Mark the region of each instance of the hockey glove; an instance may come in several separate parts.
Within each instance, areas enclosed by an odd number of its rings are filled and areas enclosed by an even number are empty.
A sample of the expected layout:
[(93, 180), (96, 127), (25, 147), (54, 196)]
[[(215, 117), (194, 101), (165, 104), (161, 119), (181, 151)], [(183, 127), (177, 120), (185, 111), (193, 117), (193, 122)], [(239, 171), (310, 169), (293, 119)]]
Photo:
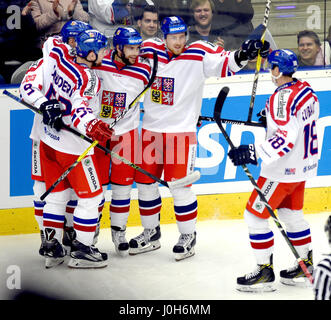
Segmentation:
[(56, 129), (58, 131), (60, 131), (63, 125), (62, 118), (62, 113), (59, 102), (55, 99), (50, 100), (46, 101), (40, 105), (40, 111), (42, 111), (43, 117), (43, 122), (44, 124)]
[(98, 119), (95, 119), (90, 121), (87, 125), (86, 130), (86, 135), (92, 139), (95, 140), (99, 141), (101, 143), (105, 143), (108, 141), (107, 140), (111, 139), (113, 132), (106, 123)]
[(266, 111), (265, 109), (261, 109), (263, 110), (259, 110), (261, 111), (256, 114), (256, 115), (258, 118), (258, 122), (260, 122), (265, 128), (267, 127), (266, 116)]
[(234, 148), (229, 151), (228, 155), (232, 161), (235, 166), (238, 166), (247, 164), (251, 163), (252, 164), (257, 165), (257, 158), (256, 156), (254, 144), (251, 144), (247, 145), (241, 145), (237, 148)]
[(266, 58), (268, 56), (269, 52), (270, 44), (268, 41), (264, 41), (264, 43), (263, 44), (261, 40), (246, 40), (242, 45), (240, 50), (237, 51), (237, 59), (240, 63), (247, 60), (254, 60), (258, 55), (260, 49), (260, 54), (262, 58)]

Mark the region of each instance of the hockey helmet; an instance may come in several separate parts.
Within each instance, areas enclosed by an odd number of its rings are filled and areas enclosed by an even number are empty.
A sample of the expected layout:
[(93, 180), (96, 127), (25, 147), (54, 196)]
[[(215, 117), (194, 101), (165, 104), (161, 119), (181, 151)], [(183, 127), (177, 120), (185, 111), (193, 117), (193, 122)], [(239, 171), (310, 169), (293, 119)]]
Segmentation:
[(86, 58), (90, 52), (94, 52), (96, 56), (97, 56), (100, 49), (105, 48), (108, 46), (108, 42), (107, 38), (103, 34), (96, 30), (91, 29), (93, 30), (87, 30), (82, 32), (78, 35), (76, 39), (77, 45), (76, 49), (77, 55), (83, 58)]
[(67, 43), (70, 37), (76, 38), (78, 34), (82, 32), (82, 31), (94, 29), (90, 25), (84, 22), (77, 20), (70, 20), (64, 24), (61, 30), (61, 34), (63, 42)]
[(126, 45), (139, 45), (141, 44), (143, 40), (139, 32), (135, 29), (131, 27), (118, 27), (115, 32), (114, 34), (113, 41), (113, 46), (115, 49), (118, 44), (121, 50), (123, 50), (123, 46)]
[(331, 247), (331, 215), (330, 215), (327, 220), (325, 224), (325, 228), (324, 228), (328, 241), (328, 242)]
[(297, 70), (298, 66), (298, 60), (296, 54), (292, 51), (288, 49), (279, 49), (273, 51), (269, 54), (268, 59), (269, 68), (272, 69), (276, 66), (278, 66), (279, 70), (283, 75), (287, 75), (292, 74)]
[(187, 32), (187, 26), (182, 18), (177, 16), (170, 16), (172, 17), (168, 17), (164, 18), (161, 25), (161, 29), (165, 38), (166, 38), (168, 34), (175, 34), (185, 32)]

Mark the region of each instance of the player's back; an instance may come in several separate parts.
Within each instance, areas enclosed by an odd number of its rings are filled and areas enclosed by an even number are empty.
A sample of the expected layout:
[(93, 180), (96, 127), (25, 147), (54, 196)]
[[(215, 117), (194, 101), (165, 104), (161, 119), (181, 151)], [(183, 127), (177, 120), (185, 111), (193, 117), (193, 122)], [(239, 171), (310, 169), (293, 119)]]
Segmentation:
[(271, 150), (279, 159), (268, 165), (262, 164), (261, 175), (278, 181), (289, 182), (303, 181), (316, 175), (318, 164), (318, 151), (317, 130), (316, 126), (319, 115), (319, 102), (317, 96), (307, 82), (295, 81), (292, 82), (278, 88), (268, 101), (268, 106), (269, 110), (267, 136)]
[[(45, 74), (46, 99), (55, 99), (60, 102), (63, 113), (63, 120), (64, 124), (71, 126), (79, 130), (80, 132), (85, 133), (84, 124), (93, 110), (88, 106), (94, 104), (93, 102), (100, 88), (100, 81), (92, 70), (85, 66), (75, 63), (72, 58), (68, 53), (65, 47), (58, 46), (54, 46), (49, 53), (49, 59), (47, 64), (45, 64)], [(74, 154), (81, 154), (86, 148), (88, 144), (81, 139), (63, 129), (59, 132), (45, 125), (45, 136), (42, 140), (55, 149), (59, 151)]]

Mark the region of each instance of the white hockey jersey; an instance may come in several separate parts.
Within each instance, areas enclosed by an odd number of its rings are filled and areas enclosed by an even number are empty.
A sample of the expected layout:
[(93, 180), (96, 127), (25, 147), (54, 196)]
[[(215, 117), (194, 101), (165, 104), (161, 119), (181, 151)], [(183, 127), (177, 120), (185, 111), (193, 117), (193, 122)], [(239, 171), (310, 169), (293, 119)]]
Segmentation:
[[(39, 59), (31, 65), (29, 69), (25, 75), (21, 83), (20, 88), (20, 94), (23, 100), (28, 103), (38, 108), (43, 102), (47, 101), (43, 91), (43, 59)], [(39, 141), (43, 130), (42, 116), (39, 114), (35, 114), (33, 124), (30, 135), (30, 138), (35, 141)]]
[(219, 47), (203, 41), (198, 41), (186, 46), (185, 51), (178, 56), (171, 56), (171, 53), (167, 50), (164, 42), (161, 42), (156, 39), (146, 40), (142, 45), (142, 55), (152, 60), (153, 51), (156, 51), (158, 55), (158, 70), (156, 79), (151, 88), (146, 94), (144, 101), (144, 105), (145, 113), (143, 119), (143, 128), (157, 132), (196, 132), (196, 126), (201, 109), (202, 101), (203, 88), (205, 80), (210, 77), (221, 77), (230, 76), (241, 69), (234, 60), (234, 52), (226, 51)]
[(319, 114), (319, 102), (316, 95), (308, 83), (299, 81), (295, 79), (293, 82), (285, 84), (277, 88), (273, 95), (269, 98), (266, 105), (267, 115), (267, 133), (266, 140), (261, 144), (255, 146), (259, 157), (262, 159), (261, 171), (260, 175), (274, 181), (283, 182), (295, 182), (304, 181), (317, 174), (319, 154), (316, 125)]
[[(101, 81), (101, 90), (100, 90), (98, 107), (96, 111), (96, 115), (98, 118), (111, 125), (116, 118), (126, 109), (129, 107), (130, 103), (134, 101), (138, 94), (141, 93), (148, 82), (151, 74), (151, 68), (148, 59), (139, 58), (134, 65), (125, 65), (114, 60), (114, 51), (111, 51), (103, 60), (101, 66), (95, 67), (94, 69)], [(139, 125), (140, 114), (139, 101), (138, 104), (130, 109), (121, 120), (119, 120), (113, 128), (116, 135), (123, 134), (138, 127)]]

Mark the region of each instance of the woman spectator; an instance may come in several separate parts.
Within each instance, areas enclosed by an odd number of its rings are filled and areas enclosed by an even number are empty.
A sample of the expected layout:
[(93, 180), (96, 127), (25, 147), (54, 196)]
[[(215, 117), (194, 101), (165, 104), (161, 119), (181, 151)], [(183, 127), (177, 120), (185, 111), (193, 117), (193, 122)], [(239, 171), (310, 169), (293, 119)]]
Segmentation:
[(73, 19), (88, 22), (89, 16), (87, 12), (83, 8), (80, 0), (32, 0), (31, 9), (31, 14), (35, 22), (37, 29), (41, 32), (40, 43), (39, 42), (40, 48), (43, 43), (48, 36), (59, 34), (63, 25), (69, 20)]

